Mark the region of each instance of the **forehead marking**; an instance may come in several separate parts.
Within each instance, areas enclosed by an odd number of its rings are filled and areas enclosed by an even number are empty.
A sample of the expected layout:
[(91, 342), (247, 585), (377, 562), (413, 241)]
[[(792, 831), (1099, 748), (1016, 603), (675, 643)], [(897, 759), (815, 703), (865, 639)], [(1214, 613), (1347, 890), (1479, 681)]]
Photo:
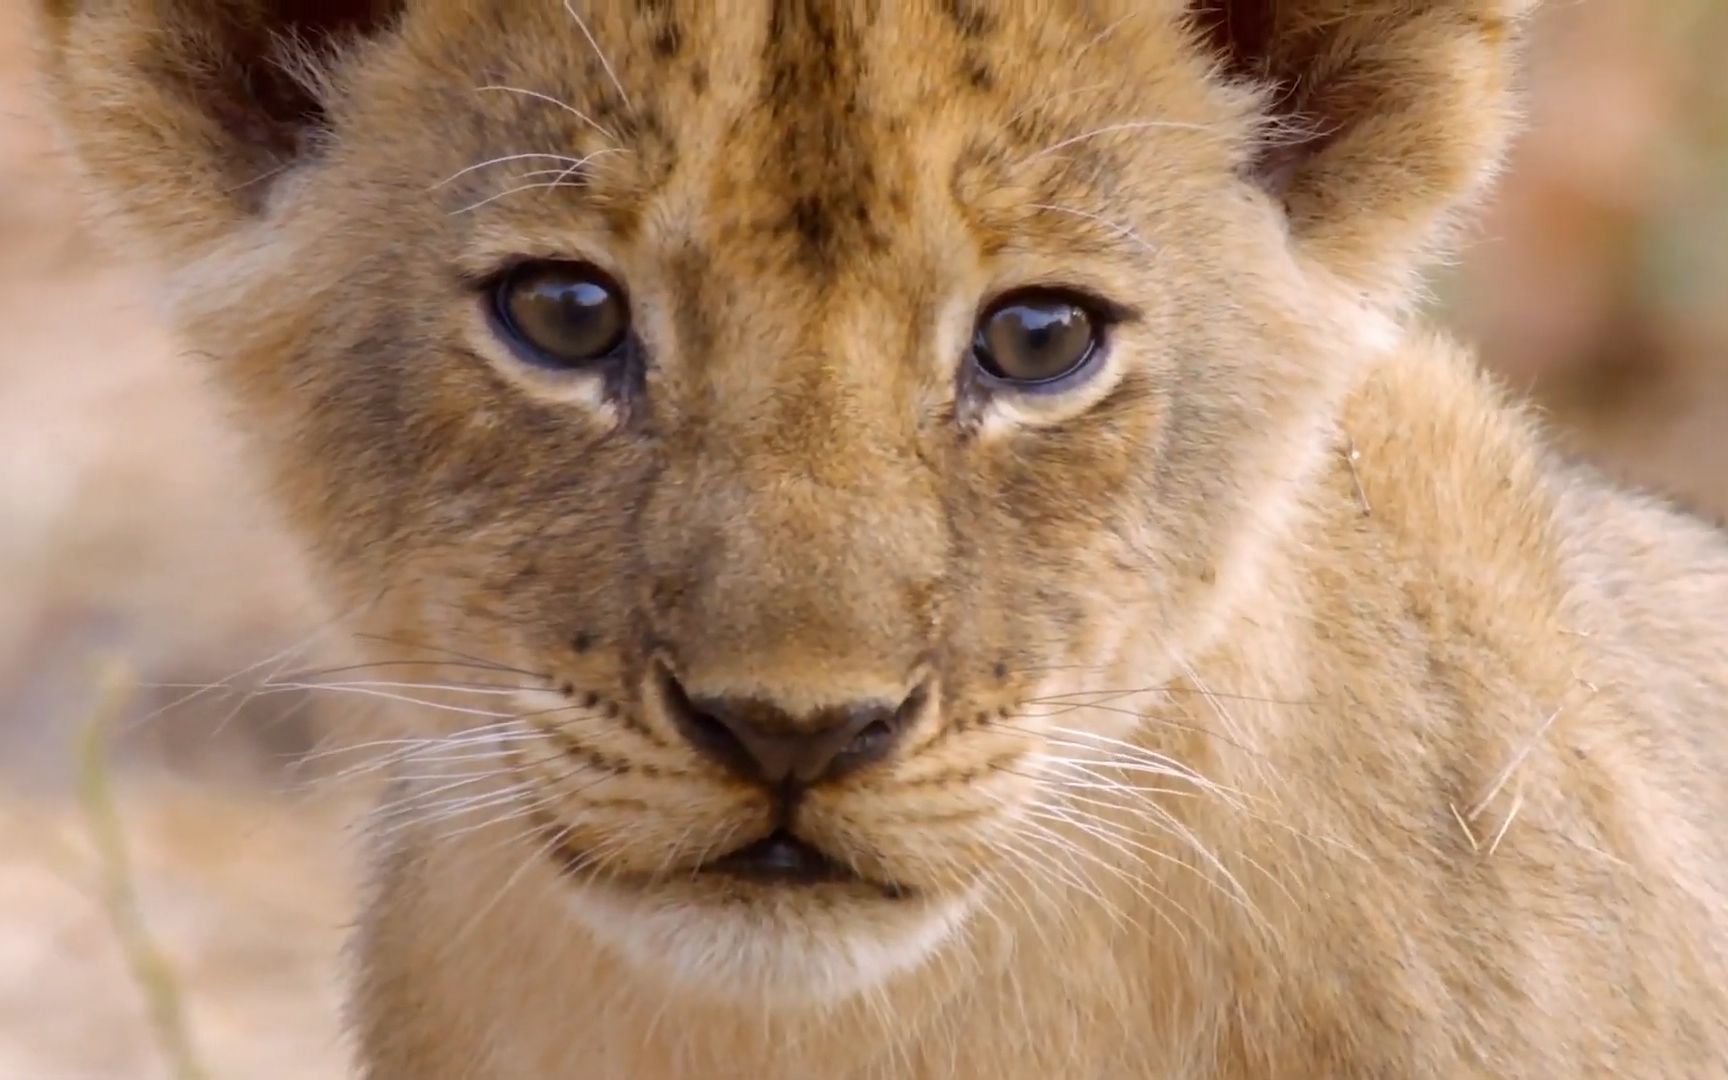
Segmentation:
[(684, 40), (684, 28), (678, 19), (671, 0), (639, 0), (639, 12), (650, 33), (650, 46), (656, 59), (663, 60), (677, 59), (683, 50)]
[(995, 35), (998, 26), (997, 21), (980, 0), (945, 0), (941, 5), (941, 12), (951, 20), (962, 37), (971, 40), (983, 39)]
[(763, 112), (772, 125), (768, 135), (779, 158), (785, 211), (779, 227), (795, 244), (799, 259), (817, 272), (832, 273), (843, 249), (880, 247), (883, 241), (870, 222), (877, 183), (870, 115), (863, 102), (861, 84), (866, 76), (862, 38), (872, 5), (811, 0), (773, 0), (764, 50)]

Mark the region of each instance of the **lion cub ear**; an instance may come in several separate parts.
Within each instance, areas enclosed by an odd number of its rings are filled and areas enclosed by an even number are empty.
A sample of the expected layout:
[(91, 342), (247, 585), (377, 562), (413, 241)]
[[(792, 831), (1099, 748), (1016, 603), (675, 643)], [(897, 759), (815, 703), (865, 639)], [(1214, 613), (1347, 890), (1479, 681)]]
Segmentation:
[(170, 251), (196, 249), (260, 212), (274, 183), (316, 152), (318, 133), (326, 119), (328, 66), (335, 57), (392, 27), (405, 0), (37, 0), (50, 103), (70, 147), (100, 199), (151, 242)]
[(1517, 28), (1535, 0), (1190, 0), (1189, 17), (1218, 60), (1220, 77), (1257, 89), (1267, 123), (1263, 151), (1251, 166), (1255, 179), (1284, 202), (1293, 236), (1304, 249), (1371, 298), (1396, 301), (1407, 297), (1414, 273), (1443, 246), (1451, 213), (1478, 193), (1499, 163), (1512, 125), (1511, 81)]

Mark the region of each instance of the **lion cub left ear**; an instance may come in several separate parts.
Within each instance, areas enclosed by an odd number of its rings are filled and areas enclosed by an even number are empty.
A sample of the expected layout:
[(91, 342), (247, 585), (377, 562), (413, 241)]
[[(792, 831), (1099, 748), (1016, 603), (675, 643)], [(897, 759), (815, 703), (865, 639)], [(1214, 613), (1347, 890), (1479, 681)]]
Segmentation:
[(391, 29), (407, 0), (37, 0), (50, 104), (90, 184), (122, 221), (158, 250), (190, 254), (260, 212), (274, 184), (316, 153), (318, 132), (327, 124), (329, 60)]
[(1516, 60), (1516, 30), (1536, 0), (1188, 0), (1190, 23), (1216, 60), (1219, 78), (1258, 90), (1268, 139), (1251, 167), (1256, 180), (1284, 202), (1294, 240), (1307, 252), (1374, 300), (1397, 302), (1408, 296), (1414, 274), (1445, 246), (1452, 213), (1482, 191), (1501, 159), (1513, 125), (1511, 82)]

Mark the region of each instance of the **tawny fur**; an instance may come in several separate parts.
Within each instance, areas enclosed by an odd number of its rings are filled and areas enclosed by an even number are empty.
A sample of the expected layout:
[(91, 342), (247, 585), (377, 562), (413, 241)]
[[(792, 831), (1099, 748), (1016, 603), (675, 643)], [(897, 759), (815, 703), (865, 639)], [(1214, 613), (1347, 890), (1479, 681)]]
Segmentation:
[[(432, 708), (402, 710), (402, 731), (449, 752), (399, 758), (357, 946), (354, 1020), (370, 1077), (1704, 1077), (1728, 1073), (1728, 547), (1720, 533), (1559, 460), (1462, 352), (1406, 317), (1416, 274), (1493, 171), (1508, 133), (1517, 0), (1076, 3), (408, 0), (404, 9), (233, 0), (44, 0), (54, 98), (101, 206), (162, 254), (172, 310), (233, 401), (344, 616), (418, 657), (445, 657), (444, 681), (521, 684), (520, 715), (488, 728)], [(709, 885), (693, 868), (769, 828), (768, 799), (683, 750), (643, 683), (657, 652), (704, 691), (767, 696), (801, 710), (934, 685), (936, 705), (891, 762), (809, 793), (799, 827), (866, 875), (909, 886), (909, 898)], [(523, 368), (480, 320), (474, 283), (519, 256), (592, 259), (628, 284), (648, 371), (633, 397)], [(957, 377), (978, 306), (1002, 290), (1042, 282), (1083, 289), (1128, 309), (1101, 374), (1065, 395), (978, 397)], [(592, 860), (562, 868), (526, 808)]]

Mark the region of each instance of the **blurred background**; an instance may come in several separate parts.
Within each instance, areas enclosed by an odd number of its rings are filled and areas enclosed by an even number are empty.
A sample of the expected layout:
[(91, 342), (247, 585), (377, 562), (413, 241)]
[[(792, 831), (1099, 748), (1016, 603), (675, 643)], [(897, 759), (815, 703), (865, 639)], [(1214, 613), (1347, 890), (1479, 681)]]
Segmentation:
[[(337, 1016), (340, 938), (352, 891), (341, 810), (300, 764), (318, 704), (285, 692), (247, 696), (233, 673), (295, 652), (318, 628), (300, 568), (248, 486), (217, 411), (149, 307), (140, 271), (87, 234), (34, 99), (24, 0), (0, 0), (0, 1077), (51, 1080), (204, 1075), (239, 1078), (344, 1076)], [(1538, 23), (1527, 70), (1529, 125), (1503, 186), (1459, 261), (1434, 280), (1435, 314), (1481, 346), (1485, 361), (1546, 409), (1566, 446), (1630, 482), (1661, 490), (1720, 520), (1728, 511), (1728, 77), (1728, 4), (1720, 0), (1554, 0)], [(80, 751), (93, 719), (114, 721), (98, 755)]]

